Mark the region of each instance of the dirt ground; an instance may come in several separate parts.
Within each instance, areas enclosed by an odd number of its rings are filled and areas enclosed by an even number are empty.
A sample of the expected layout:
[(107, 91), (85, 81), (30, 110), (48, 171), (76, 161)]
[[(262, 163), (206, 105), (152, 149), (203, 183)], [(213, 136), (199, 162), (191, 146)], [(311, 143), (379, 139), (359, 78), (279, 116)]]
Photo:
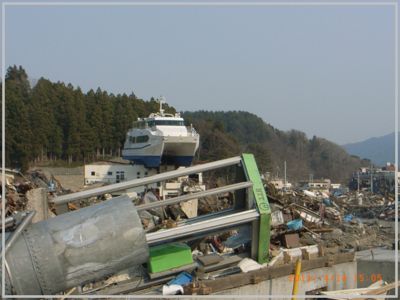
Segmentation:
[(62, 186), (65, 189), (71, 190), (72, 192), (77, 191), (82, 189), (84, 185), (84, 171), (83, 167), (68, 168), (56, 167), (42, 167), (40, 168), (46, 175), (50, 179), (52, 174), (55, 178)]

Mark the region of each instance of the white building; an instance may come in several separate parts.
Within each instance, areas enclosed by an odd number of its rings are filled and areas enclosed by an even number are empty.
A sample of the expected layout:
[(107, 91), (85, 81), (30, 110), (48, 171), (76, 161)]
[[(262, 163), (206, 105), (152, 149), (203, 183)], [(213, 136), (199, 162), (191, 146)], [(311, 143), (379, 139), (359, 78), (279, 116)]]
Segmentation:
[(329, 190), (331, 186), (331, 181), (328, 179), (323, 179), (321, 180), (317, 180), (308, 183), (308, 188), (313, 189), (317, 189), (317, 190), (321, 189), (325, 190)]
[(288, 182), (284, 183), (284, 180), (278, 179), (274, 180), (270, 180), (269, 183), (273, 185), (274, 185), (274, 186), (277, 190), (281, 190), (285, 188), (286, 189), (290, 189), (292, 188), (292, 184)]
[(339, 183), (331, 183), (330, 186), (331, 189), (340, 189), (341, 188), (341, 184)]
[(101, 182), (106, 183), (117, 183), (129, 180), (146, 177), (157, 174), (157, 169), (147, 169), (140, 165), (135, 165), (119, 163), (99, 162), (94, 163), (90, 164), (84, 166), (84, 175), (85, 185)]
[[(88, 185), (96, 183), (107, 183), (111, 184), (156, 175), (159, 171), (155, 168), (147, 168), (143, 165), (139, 165), (115, 162), (95, 162), (95, 163), (84, 165), (84, 181), (85, 185)], [(161, 185), (157, 183), (150, 184), (146, 187), (150, 188), (157, 189), (161, 198), (164, 199), (174, 196), (179, 196), (182, 192), (186, 193), (191, 192), (194, 190), (205, 190), (202, 179), (202, 174), (199, 173), (188, 176), (183, 176), (172, 180), (168, 180)], [(164, 165), (159, 168), (160, 173), (170, 171), (177, 169), (173, 166), (168, 166)], [(144, 192), (145, 187), (141, 186), (140, 187), (128, 189), (126, 192), (133, 192), (140, 193)], [(190, 178), (195, 180), (197, 184), (193, 186), (187, 185), (184, 183), (189, 181)]]

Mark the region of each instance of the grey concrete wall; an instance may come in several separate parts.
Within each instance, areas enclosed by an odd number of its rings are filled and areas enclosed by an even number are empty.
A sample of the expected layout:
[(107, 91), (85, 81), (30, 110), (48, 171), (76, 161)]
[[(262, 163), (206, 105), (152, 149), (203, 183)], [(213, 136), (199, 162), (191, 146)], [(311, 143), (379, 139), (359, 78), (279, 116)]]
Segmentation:
[[(377, 279), (381, 279), (389, 283), (395, 282), (395, 251), (391, 250), (381, 249), (373, 249), (371, 250), (362, 251), (357, 253), (357, 273), (359, 278), (358, 283), (358, 287), (366, 287), (373, 283)], [(394, 289), (387, 294), (392, 295), (396, 294)], [(398, 263), (398, 268), (400, 268), (400, 263)]]
[[(331, 267), (326, 267), (308, 271), (301, 273), (302, 277), (299, 283), (299, 295), (304, 295), (308, 292), (316, 289), (325, 288), (328, 290), (351, 289), (357, 287), (355, 278), (357, 274), (357, 266), (356, 262), (350, 262), (346, 263), (338, 264)], [(264, 281), (260, 283), (252, 285), (248, 285), (216, 293), (215, 295), (253, 295), (262, 297), (267, 295), (274, 296), (273, 299), (286, 299), (291, 298), (291, 294), (293, 286), (293, 280), (288, 276), (277, 278), (270, 280)], [(227, 297), (223, 299), (238, 299)], [(343, 279), (343, 275), (346, 275), (346, 280)]]
[[(366, 287), (373, 283), (374, 279), (380, 277), (386, 282), (390, 283), (395, 281), (395, 263), (386, 261), (387, 262), (379, 261), (359, 261), (358, 263), (357, 272), (359, 277), (358, 283), (358, 287)], [(363, 276), (365, 280), (361, 280)]]

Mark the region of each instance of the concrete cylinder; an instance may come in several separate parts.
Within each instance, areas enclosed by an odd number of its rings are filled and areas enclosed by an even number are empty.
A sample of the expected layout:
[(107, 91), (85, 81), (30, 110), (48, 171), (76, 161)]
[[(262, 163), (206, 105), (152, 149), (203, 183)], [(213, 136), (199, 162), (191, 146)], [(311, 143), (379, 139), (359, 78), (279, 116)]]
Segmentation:
[(145, 235), (139, 216), (133, 203), (127, 196), (120, 196), (101, 203), (30, 225), (23, 233), (8, 252), (6, 258), (9, 267), (11, 284), (16, 294), (23, 295), (51, 295), (65, 290), (72, 287), (94, 281), (128, 268), (147, 262), (149, 253)]

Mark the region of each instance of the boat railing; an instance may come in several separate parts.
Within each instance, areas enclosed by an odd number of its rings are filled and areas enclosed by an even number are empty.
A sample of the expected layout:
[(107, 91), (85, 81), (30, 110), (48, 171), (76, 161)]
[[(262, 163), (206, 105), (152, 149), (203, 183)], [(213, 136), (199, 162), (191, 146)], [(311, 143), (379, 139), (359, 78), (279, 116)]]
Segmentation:
[(148, 127), (148, 125), (147, 121), (143, 120), (137, 120), (139, 121), (134, 121), (132, 125), (133, 128), (136, 128), (143, 129)]
[(196, 130), (195, 130), (193, 126), (186, 126), (188, 134), (194, 137), (194, 136), (198, 136), (199, 135)]

